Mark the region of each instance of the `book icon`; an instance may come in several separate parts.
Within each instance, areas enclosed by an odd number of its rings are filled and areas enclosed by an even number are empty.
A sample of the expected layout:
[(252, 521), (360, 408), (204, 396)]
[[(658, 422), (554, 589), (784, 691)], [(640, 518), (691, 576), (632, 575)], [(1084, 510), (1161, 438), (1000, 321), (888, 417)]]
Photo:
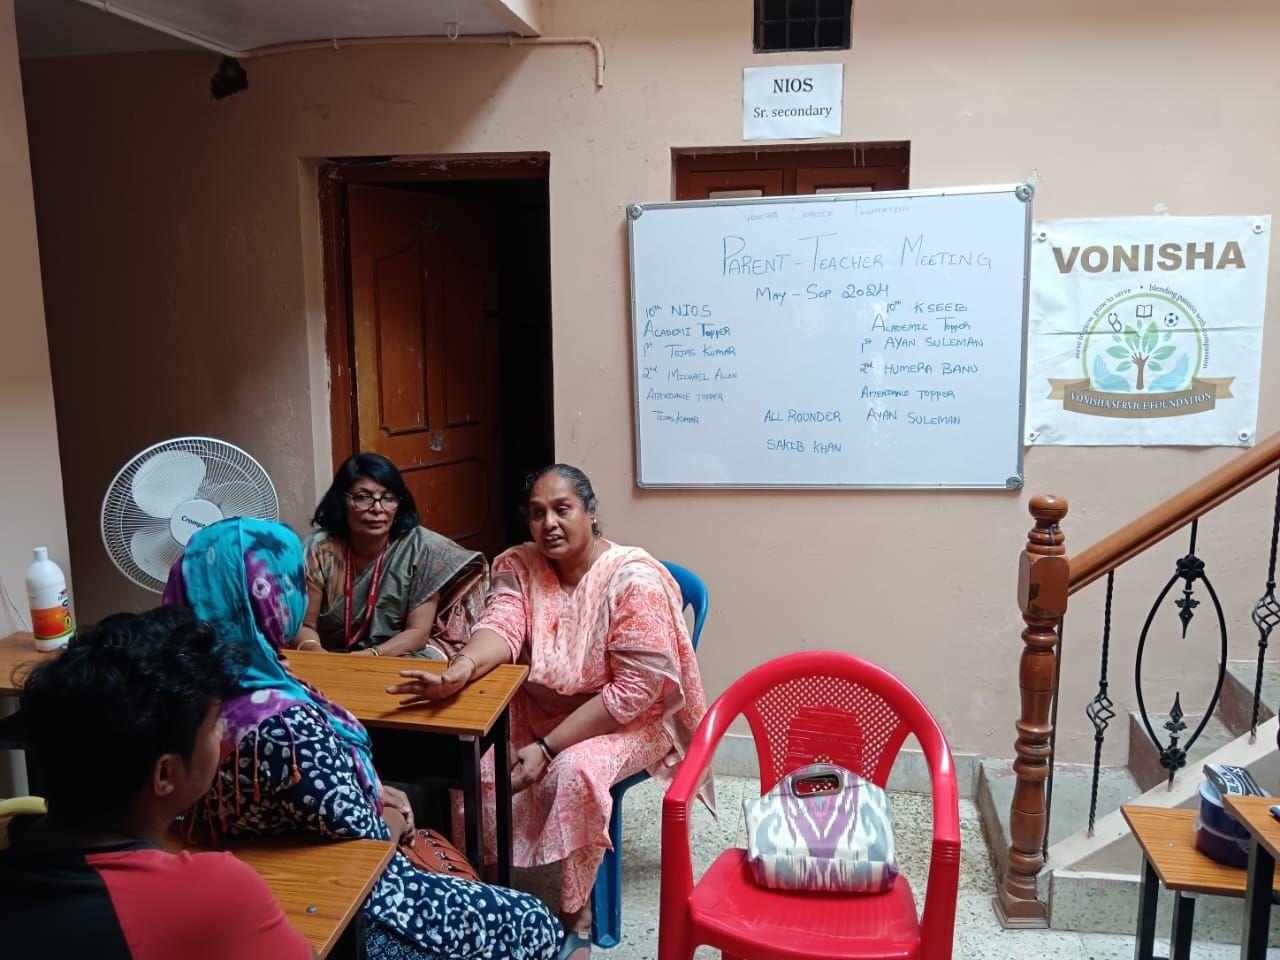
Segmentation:
[(1137, 318), (1142, 319), (1150, 319), (1153, 315), (1153, 305), (1149, 304), (1139, 304), (1135, 306), (1135, 313)]

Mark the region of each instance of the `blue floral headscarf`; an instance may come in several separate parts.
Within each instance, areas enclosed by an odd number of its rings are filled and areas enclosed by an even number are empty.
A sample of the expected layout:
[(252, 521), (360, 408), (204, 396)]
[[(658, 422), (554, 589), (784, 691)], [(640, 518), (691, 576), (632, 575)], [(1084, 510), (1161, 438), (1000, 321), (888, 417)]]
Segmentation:
[(365, 729), (351, 713), (293, 675), (279, 653), (297, 633), (306, 612), (307, 598), (302, 547), (297, 534), (281, 523), (238, 517), (219, 522), (197, 532), (171, 570), (163, 601), (190, 607), (198, 618), (210, 624), (221, 642), (235, 649), (248, 664), (238, 675), (238, 694), (224, 701), (220, 715), (226, 727), (223, 740), (226, 750), (234, 750), (248, 731), (255, 730), (264, 720), (306, 703), (323, 711), (336, 735), (351, 747), (364, 786), (375, 803), (380, 801), (380, 785), (373, 765), (370, 739)]

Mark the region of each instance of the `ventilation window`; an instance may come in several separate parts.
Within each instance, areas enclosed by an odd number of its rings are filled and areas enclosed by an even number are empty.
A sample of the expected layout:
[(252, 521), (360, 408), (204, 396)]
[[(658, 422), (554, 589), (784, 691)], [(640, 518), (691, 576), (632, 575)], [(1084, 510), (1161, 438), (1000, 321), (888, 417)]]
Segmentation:
[(848, 49), (851, 45), (852, 0), (755, 0), (755, 52), (807, 51), (833, 49)]

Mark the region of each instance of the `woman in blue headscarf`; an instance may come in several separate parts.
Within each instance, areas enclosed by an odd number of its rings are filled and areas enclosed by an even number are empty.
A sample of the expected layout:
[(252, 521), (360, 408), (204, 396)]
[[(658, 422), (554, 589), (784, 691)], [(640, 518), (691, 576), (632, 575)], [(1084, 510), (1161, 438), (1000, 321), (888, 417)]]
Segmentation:
[[(369, 737), (358, 719), (294, 676), (279, 655), (301, 624), (308, 603), (301, 545), (295, 533), (279, 523), (234, 518), (198, 531), (169, 575), (164, 602), (185, 605), (213, 626), (221, 642), (235, 647), (247, 663), (237, 683), (239, 693), (222, 703), (224, 759), (212, 788), (191, 818), (191, 829), (236, 834), (272, 834), (302, 830), (334, 838), (392, 838), (383, 816), (400, 827), (394, 808), (408, 808), (403, 795), (381, 785), (373, 765)], [(420, 871), (398, 852), (363, 906), (364, 946), (369, 960), (422, 960), (440, 958), (502, 958), (538, 960), (555, 956), (563, 935), (559, 924), (538, 899), (508, 889)]]

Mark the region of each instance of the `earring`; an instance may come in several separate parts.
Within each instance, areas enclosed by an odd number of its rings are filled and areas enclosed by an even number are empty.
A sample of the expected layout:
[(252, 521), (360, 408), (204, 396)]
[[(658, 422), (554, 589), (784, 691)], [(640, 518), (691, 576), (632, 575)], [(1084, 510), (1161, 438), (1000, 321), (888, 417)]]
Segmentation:
[(600, 535), (600, 526), (598, 520), (592, 519), (592, 531), (593, 535), (598, 536)]

